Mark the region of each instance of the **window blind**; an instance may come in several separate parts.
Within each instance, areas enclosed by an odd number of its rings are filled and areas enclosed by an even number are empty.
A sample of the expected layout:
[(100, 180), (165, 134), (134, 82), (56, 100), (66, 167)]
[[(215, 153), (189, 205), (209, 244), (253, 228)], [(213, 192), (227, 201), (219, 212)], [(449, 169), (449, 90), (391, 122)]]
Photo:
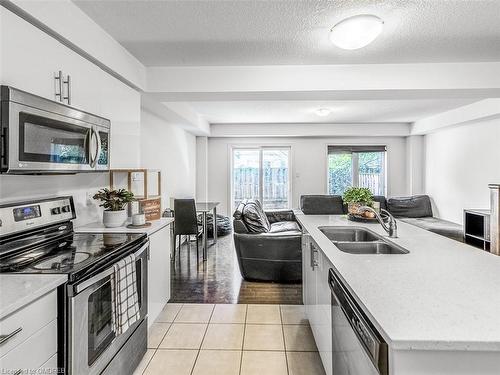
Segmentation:
[(387, 147), (384, 145), (359, 145), (355, 146), (343, 145), (329, 145), (328, 148), (328, 154), (338, 153), (342, 153), (365, 152), (383, 152), (387, 150)]

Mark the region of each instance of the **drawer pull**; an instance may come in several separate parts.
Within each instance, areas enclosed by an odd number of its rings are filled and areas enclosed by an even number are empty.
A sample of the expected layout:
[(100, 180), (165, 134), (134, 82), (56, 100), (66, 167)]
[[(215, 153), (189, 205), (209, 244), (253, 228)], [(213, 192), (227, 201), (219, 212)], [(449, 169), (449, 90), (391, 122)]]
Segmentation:
[(17, 370), (14, 374), (15, 375), (21, 375), (24, 371), (21, 369)]
[(15, 336), (22, 331), (22, 327), (20, 327), (18, 328), (9, 334), (5, 335), (0, 335), (0, 345), (4, 344), (5, 343), (11, 339)]

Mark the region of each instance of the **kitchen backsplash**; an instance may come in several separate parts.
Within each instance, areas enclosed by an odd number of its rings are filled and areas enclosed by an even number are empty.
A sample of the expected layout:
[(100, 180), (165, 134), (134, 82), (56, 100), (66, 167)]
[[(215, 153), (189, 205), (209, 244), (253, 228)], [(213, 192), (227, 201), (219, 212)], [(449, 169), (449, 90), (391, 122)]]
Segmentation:
[(109, 173), (83, 173), (85, 174), (65, 175), (39, 176), (5, 175), (0, 175), (0, 203), (43, 197), (67, 195), (72, 195), (74, 199), (77, 218), (74, 222), (76, 226), (87, 224), (93, 222), (102, 220), (102, 210), (98, 205), (91, 197), (97, 190), (103, 187), (107, 187), (109, 182)]

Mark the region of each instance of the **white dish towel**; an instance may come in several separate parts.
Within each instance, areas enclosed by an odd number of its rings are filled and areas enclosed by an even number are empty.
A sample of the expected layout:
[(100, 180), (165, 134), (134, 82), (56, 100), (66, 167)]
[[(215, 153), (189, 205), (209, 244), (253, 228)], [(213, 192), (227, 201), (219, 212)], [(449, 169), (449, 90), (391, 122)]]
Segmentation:
[(136, 272), (136, 256), (132, 254), (118, 261), (114, 266), (114, 272), (111, 276), (112, 298), (111, 304), (112, 312), (112, 325), (116, 335), (122, 334), (140, 318), (139, 303), (138, 298)]

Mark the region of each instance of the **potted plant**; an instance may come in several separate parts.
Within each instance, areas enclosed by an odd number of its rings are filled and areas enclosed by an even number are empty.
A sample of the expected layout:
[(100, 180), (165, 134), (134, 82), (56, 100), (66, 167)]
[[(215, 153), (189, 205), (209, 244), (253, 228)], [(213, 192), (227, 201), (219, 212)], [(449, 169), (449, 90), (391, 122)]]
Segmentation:
[[(367, 206), (372, 207), (373, 203), (373, 195), (369, 189), (367, 188), (351, 187), (346, 190), (343, 195), (343, 202), (348, 205), (348, 213), (354, 215), (360, 215), (364, 214), (359, 212), (359, 208), (363, 206)], [(370, 217), (373, 215), (370, 213)]]
[(98, 191), (93, 197), (93, 199), (101, 201), (100, 207), (104, 207), (103, 218), (104, 227), (113, 228), (122, 226), (127, 221), (127, 213), (124, 206), (133, 201), (134, 197), (133, 193), (124, 189), (112, 190), (105, 188)]

